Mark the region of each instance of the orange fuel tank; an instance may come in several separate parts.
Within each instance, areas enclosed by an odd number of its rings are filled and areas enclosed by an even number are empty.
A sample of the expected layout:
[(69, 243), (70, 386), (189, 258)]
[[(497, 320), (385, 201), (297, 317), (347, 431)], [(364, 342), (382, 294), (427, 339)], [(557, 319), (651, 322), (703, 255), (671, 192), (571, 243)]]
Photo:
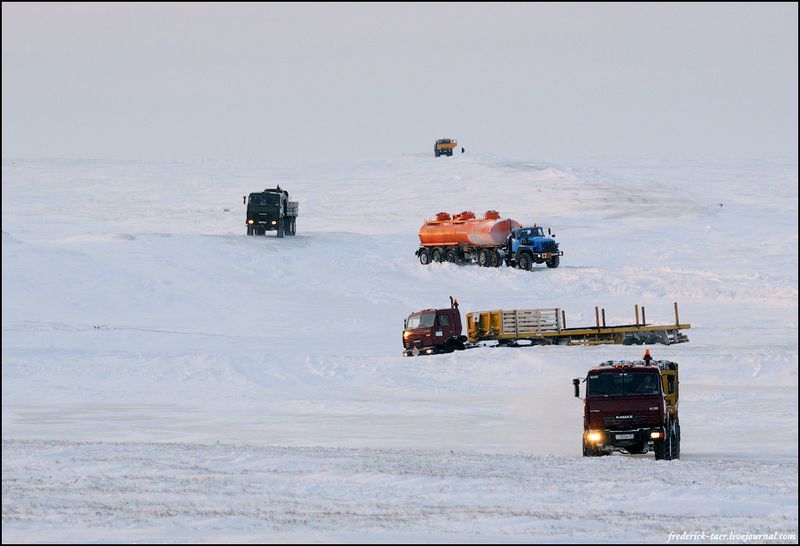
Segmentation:
[(485, 213), (481, 219), (476, 218), (475, 214), (470, 211), (452, 215), (442, 212), (438, 213), (435, 220), (426, 221), (419, 231), (419, 238), (422, 246), (441, 246), (466, 245), (480, 247), (492, 247), (502, 245), (513, 229), (521, 225), (513, 219), (501, 219), (498, 212), (492, 210)]

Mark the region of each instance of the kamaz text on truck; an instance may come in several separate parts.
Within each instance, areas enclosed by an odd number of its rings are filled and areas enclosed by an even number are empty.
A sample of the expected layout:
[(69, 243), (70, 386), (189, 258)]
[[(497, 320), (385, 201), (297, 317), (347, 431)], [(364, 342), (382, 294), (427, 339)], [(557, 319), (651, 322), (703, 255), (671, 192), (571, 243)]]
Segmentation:
[[(583, 456), (597, 456), (609, 454), (613, 451), (623, 451), (633, 455), (653, 451), (657, 460), (679, 459), (680, 453), (680, 426), (678, 416), (678, 364), (668, 361), (651, 361), (607, 361), (590, 370), (585, 378)], [(580, 379), (573, 379), (574, 395), (580, 397)]]
[(439, 212), (434, 220), (427, 220), (418, 231), (420, 246), (416, 252), (421, 265), (428, 265), (433, 262), (450, 262), (455, 264), (476, 263), (481, 266), (490, 267), (497, 267), (503, 264), (509, 267), (517, 267), (524, 270), (531, 270), (533, 264), (545, 264), (550, 268), (558, 267), (563, 254), (549, 229), (547, 236), (539, 225), (522, 226), (513, 219), (502, 219), (497, 211), (491, 210), (485, 213), (482, 218), (477, 218), (473, 212), (467, 211), (452, 215), (445, 212)]
[(252, 193), (245, 198), (247, 205), (246, 217), (247, 235), (265, 235), (267, 231), (277, 231), (277, 237), (281, 238), (285, 235), (294, 236), (296, 232), (296, 222), (299, 206), (297, 201), (289, 201), (289, 193), (278, 186), (273, 189), (266, 189), (262, 192)]

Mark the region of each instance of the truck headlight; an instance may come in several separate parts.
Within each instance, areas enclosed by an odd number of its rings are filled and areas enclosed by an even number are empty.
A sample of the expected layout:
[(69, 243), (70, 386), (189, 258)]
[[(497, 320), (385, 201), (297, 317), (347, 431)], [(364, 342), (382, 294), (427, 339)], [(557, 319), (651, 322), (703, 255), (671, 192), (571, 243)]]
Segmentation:
[(655, 431), (657, 432), (651, 432), (650, 434), (650, 438), (653, 439), (658, 439), (662, 437), (663, 435), (663, 433), (659, 431)]
[(277, 222), (274, 220), (272, 221), (272, 225), (276, 225)]
[(591, 430), (587, 432), (586, 437), (587, 441), (593, 443), (597, 443), (602, 442), (604, 434), (600, 431), (591, 431)]
[(250, 219), (248, 219), (247, 222), (247, 224), (254, 224), (254, 220)]

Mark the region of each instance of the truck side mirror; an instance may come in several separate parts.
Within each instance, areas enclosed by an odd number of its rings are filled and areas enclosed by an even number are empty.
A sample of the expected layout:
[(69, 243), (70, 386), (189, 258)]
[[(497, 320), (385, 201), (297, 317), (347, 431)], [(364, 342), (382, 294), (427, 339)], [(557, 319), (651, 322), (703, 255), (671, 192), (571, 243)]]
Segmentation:
[(580, 392), (579, 388), (580, 380), (579, 378), (574, 378), (573, 380), (574, 394), (575, 398), (580, 396)]
[(408, 321), (407, 319), (404, 319), (404, 330), (407, 329), (407, 325)]
[(548, 235), (551, 235), (551, 230), (548, 226)]
[(246, 196), (243, 196), (243, 204), (246, 204)]

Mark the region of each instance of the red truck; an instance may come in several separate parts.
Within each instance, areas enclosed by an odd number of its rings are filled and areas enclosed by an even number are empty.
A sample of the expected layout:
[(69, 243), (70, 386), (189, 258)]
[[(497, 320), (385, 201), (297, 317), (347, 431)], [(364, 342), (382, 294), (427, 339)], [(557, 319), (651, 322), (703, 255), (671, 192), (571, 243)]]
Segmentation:
[(404, 320), (403, 341), (404, 351), (402, 356), (414, 356), (422, 354), (446, 353), (465, 349), (466, 337), (462, 335), (462, 325), (457, 301), (450, 297), (450, 308), (440, 309), (427, 309), (412, 313)]
[[(623, 451), (633, 455), (653, 451), (657, 460), (679, 459), (680, 455), (680, 426), (678, 416), (678, 364), (670, 361), (649, 359), (649, 351), (644, 361), (607, 361), (590, 370), (585, 379), (583, 456), (597, 456), (609, 454), (613, 451)], [(580, 397), (580, 378), (575, 378), (573, 382), (575, 396)]]

